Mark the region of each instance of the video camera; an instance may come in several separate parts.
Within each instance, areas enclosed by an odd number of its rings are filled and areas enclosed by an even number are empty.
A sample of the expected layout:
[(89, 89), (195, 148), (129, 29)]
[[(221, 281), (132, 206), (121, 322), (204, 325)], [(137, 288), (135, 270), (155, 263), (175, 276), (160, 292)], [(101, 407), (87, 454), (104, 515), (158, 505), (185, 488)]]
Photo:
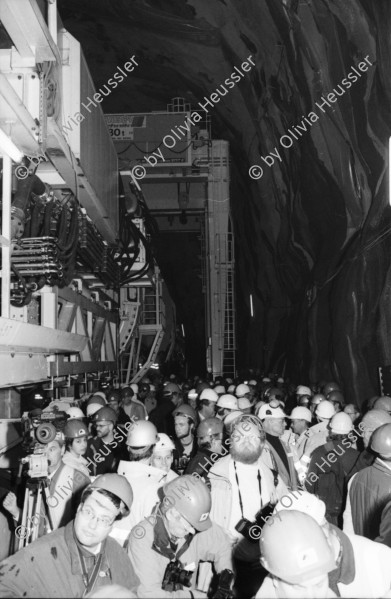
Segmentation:
[(182, 568), (180, 562), (177, 560), (169, 562), (167, 566), (164, 575), (162, 585), (162, 590), (169, 592), (180, 590), (184, 587), (190, 587), (193, 574), (193, 571)]
[(214, 599), (232, 599), (234, 596), (232, 589), (234, 581), (234, 573), (228, 569), (224, 569), (217, 577), (217, 586), (211, 588), (208, 596)]
[(255, 520), (252, 522), (245, 518), (241, 518), (235, 527), (235, 530), (240, 533), (249, 541), (253, 543), (259, 542), (260, 534), (262, 528), (267, 521), (271, 516), (275, 506), (269, 503), (260, 510), (255, 516)]
[(22, 447), (29, 455), (21, 460), (22, 464), (29, 463), (28, 476), (32, 478), (46, 478), (48, 475), (48, 467), (46, 455), (44, 455), (46, 445), (55, 439), (58, 433), (63, 431), (68, 416), (64, 411), (50, 412), (44, 412), (40, 409), (36, 409), (29, 412), (25, 412), (22, 417), (23, 436)]

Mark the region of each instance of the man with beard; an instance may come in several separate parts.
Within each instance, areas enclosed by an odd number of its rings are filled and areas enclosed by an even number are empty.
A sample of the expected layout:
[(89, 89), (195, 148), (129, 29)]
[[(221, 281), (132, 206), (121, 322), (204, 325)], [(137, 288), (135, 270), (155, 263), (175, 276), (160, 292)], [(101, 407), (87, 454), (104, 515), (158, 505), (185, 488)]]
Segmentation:
[(192, 407), (187, 404), (183, 404), (175, 408), (173, 412), (175, 432), (174, 439), (175, 444), (173, 469), (180, 475), (184, 472), (190, 460), (196, 455), (198, 447), (195, 437), (195, 430), (198, 420), (196, 411)]
[[(122, 443), (124, 437), (115, 427), (117, 420), (116, 412), (111, 407), (104, 407), (93, 414), (92, 421), (95, 427), (96, 433), (96, 437), (88, 440), (86, 457), (91, 476), (113, 472), (117, 469), (118, 464), (124, 453), (124, 449)], [(132, 425), (132, 423), (127, 424)]]
[(211, 518), (228, 532), (233, 546), (233, 555), (236, 574), (236, 595), (245, 599), (253, 596), (260, 586), (266, 571), (261, 567), (258, 541), (260, 528), (267, 519), (266, 514), (288, 490), (276, 471), (272, 471), (260, 458), (265, 444), (265, 434), (259, 419), (250, 415), (244, 415), (233, 422), (230, 438), (225, 443), (230, 446), (230, 454), (221, 458), (210, 468), (209, 479), (211, 484), (212, 504)]

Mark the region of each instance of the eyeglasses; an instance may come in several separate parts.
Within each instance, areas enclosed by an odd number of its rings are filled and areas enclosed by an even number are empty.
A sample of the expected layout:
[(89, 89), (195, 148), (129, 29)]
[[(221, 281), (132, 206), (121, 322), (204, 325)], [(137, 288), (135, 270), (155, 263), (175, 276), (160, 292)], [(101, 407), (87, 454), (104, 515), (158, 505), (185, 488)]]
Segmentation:
[(105, 516), (101, 517), (96, 516), (96, 514), (87, 506), (83, 506), (80, 510), (80, 511), (83, 515), (85, 517), (89, 520), (95, 519), (98, 526), (100, 526), (106, 528), (110, 527), (114, 522), (116, 518), (110, 518)]

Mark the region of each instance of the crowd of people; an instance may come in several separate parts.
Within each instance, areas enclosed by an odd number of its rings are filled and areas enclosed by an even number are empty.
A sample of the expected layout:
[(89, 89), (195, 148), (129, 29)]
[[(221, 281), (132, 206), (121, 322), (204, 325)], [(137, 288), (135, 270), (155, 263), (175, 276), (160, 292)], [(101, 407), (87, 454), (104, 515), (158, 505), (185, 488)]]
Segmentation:
[[(168, 380), (144, 378), (139, 384), (106, 387), (75, 401), (67, 410), (65, 424), (42, 450), (47, 462), (44, 494), (33, 523), (25, 518), (24, 489), (15, 489), (4, 496), (3, 507), (15, 532), (8, 556), (0, 564), (0, 597), (217, 597), (258, 598), (281, 597), (391, 597), (391, 396), (368, 398), (364, 405), (347, 404), (340, 384), (331, 381), (313, 385), (293, 385), (276, 375), (249, 379), (179, 380), (173, 374)], [(18, 544), (22, 531), (29, 542)], [(56, 409), (53, 401), (43, 411)], [(37, 418), (39, 410), (33, 410), (30, 419)]]

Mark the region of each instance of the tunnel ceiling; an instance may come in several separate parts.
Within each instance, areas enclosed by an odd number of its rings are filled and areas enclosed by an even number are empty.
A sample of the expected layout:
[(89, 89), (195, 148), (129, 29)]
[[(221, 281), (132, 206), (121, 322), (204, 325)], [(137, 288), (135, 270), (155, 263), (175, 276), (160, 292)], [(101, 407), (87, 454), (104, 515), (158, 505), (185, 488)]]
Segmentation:
[[(229, 140), (231, 149), (232, 211), (236, 237), (238, 328), (239, 355), (242, 364), (265, 371), (282, 372), (303, 383), (335, 378), (343, 384), (348, 399), (361, 401), (378, 392), (377, 366), (390, 363), (390, 210), (388, 206), (387, 146), (390, 133), (391, 70), (390, 59), (391, 2), (387, 0), (150, 0), (82, 0), (61, 0), (58, 5), (65, 27), (81, 42), (97, 88), (105, 84), (118, 67), (134, 54), (140, 66), (103, 101), (104, 112), (132, 112), (164, 109), (173, 96), (182, 96), (194, 105), (211, 95), (249, 55), (256, 65), (209, 110), (213, 123), (214, 136)], [(249, 176), (249, 167), (256, 164), (264, 170), (255, 170), (256, 181)], [(250, 317), (249, 294), (253, 294), (254, 318)]]

